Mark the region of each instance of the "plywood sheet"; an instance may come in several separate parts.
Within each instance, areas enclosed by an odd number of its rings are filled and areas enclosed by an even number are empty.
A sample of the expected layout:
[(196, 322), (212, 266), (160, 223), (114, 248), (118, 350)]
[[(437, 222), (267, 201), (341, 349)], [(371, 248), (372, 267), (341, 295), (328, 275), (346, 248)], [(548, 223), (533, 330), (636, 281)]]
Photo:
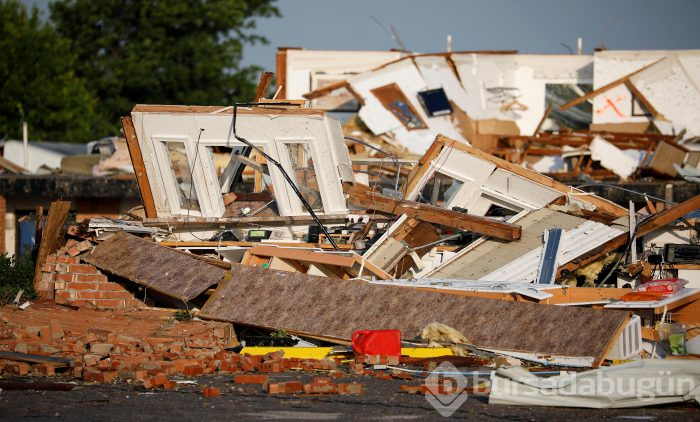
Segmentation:
[(201, 317), (273, 329), (285, 329), (291, 332), (348, 341), (355, 329), (400, 329), (404, 338), (416, 338), (423, 327), (433, 322), (443, 323), (458, 329), (476, 346), (490, 349), (524, 351), (565, 356), (601, 356), (617, 331), (628, 319), (628, 313), (604, 310), (502, 301), (423, 291), (411, 288), (377, 285), (356, 281), (347, 281), (238, 265), (233, 266), (230, 277), (225, 279), (202, 309)]
[(169, 248), (161, 246), (152, 242), (121, 231), (100, 244), (89, 254), (82, 257), (83, 260), (107, 272), (127, 279), (168, 296), (185, 301), (191, 300), (222, 279), (227, 272), (223, 269), (213, 266)]

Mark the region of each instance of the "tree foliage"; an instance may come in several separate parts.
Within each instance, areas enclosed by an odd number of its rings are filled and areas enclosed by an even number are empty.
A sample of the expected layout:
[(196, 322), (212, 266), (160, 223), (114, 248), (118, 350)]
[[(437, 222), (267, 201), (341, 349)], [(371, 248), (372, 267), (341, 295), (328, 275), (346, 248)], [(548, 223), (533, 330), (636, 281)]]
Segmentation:
[(0, 137), (19, 139), (21, 135), (21, 121), (28, 121), (32, 139), (72, 141), (83, 141), (89, 139), (95, 100), (83, 81), (74, 73), (75, 55), (71, 53), (69, 41), (58, 35), (50, 25), (42, 21), (36, 6), (30, 10), (15, 0), (0, 0)]
[(93, 127), (102, 135), (114, 133), (119, 123), (119, 117), (126, 114), (136, 103), (183, 104), (229, 104), (234, 101), (251, 100), (259, 67), (241, 67), (244, 44), (267, 42), (263, 37), (251, 33), (255, 28), (255, 17), (279, 16), (279, 12), (271, 0), (60, 0), (50, 4), (51, 17), (61, 35), (71, 40), (73, 51), (77, 54), (76, 73), (87, 81), (89, 87), (100, 100), (99, 116)]

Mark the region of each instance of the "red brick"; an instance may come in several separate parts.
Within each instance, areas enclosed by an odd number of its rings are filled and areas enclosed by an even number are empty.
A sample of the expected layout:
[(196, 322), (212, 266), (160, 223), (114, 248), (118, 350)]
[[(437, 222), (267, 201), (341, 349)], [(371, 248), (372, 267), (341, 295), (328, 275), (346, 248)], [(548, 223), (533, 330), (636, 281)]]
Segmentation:
[(287, 381), (289, 382), (269, 383), (265, 385), (265, 390), (270, 394), (295, 394), (304, 392), (304, 386), (301, 382), (297, 381)]
[(421, 394), (422, 392), (422, 387), (425, 387), (420, 385), (419, 386), (411, 385), (402, 385), (399, 387), (399, 391), (402, 392), (412, 394)]
[(83, 274), (97, 274), (97, 268), (91, 265), (75, 264), (71, 264), (68, 269), (70, 273)]
[(82, 252), (86, 251), (92, 248), (93, 245), (92, 244), (89, 240), (84, 240), (80, 242), (79, 242), (75, 245), (77, 249), (78, 249)]
[(239, 384), (265, 384), (269, 381), (267, 375), (240, 374), (234, 376), (234, 383)]
[(258, 368), (260, 372), (274, 373), (278, 373), (283, 371), (283, 369), (280, 364), (279, 362), (267, 362), (260, 364)]
[(338, 393), (342, 395), (353, 394), (359, 395), (365, 393), (365, 385), (360, 383), (338, 383), (337, 386)]
[(107, 276), (103, 274), (76, 274), (76, 282), (97, 283), (104, 283), (108, 282)]
[(107, 282), (105, 283), (99, 283), (98, 286), (98, 290), (103, 291), (127, 291), (124, 287), (117, 283), (113, 282)]
[(56, 281), (64, 282), (67, 283), (72, 281), (73, 277), (73, 275), (71, 274), (64, 273), (62, 274), (56, 274), (55, 277)]
[(54, 272), (55, 270), (55, 265), (54, 265), (46, 263), (41, 266), (41, 272), (47, 273)]
[(322, 385), (310, 383), (303, 386), (304, 392), (307, 394), (334, 394), (338, 391), (334, 384), (320, 384)]
[(111, 309), (123, 309), (125, 306), (125, 299), (94, 299), (94, 303), (98, 308)]
[(163, 388), (166, 390), (171, 390), (176, 389), (177, 385), (177, 384), (175, 381), (169, 380), (164, 383), (163, 384)]
[(89, 291), (97, 290), (97, 283), (91, 282), (76, 282), (74, 281), (66, 283), (66, 289), (83, 290), (91, 290)]
[(203, 373), (203, 368), (200, 366), (196, 366), (192, 365), (184, 368), (183, 373), (186, 376), (194, 376), (199, 375)]
[(332, 378), (330, 377), (315, 377), (312, 379), (312, 383), (316, 385), (328, 385), (333, 383)]
[(220, 397), (221, 394), (220, 389), (213, 387), (205, 387), (202, 392), (205, 397)]
[(101, 292), (84, 290), (77, 290), (76, 293), (76, 298), (81, 299), (101, 299)]
[(61, 257), (56, 257), (56, 258), (55, 262), (59, 264), (77, 264), (81, 263), (79, 258), (67, 257), (63, 256)]
[(27, 363), (21, 362), (7, 362), (5, 367), (5, 371), (10, 374), (15, 375), (26, 375), (29, 373), (30, 367)]
[(46, 263), (49, 264), (56, 264), (57, 262), (57, 256), (52, 254), (46, 257)]
[(116, 371), (103, 371), (87, 369), (83, 371), (83, 377), (84, 381), (89, 382), (93, 382), (106, 383), (110, 382), (116, 378), (118, 374)]
[(32, 372), (42, 375), (51, 376), (51, 375), (55, 375), (55, 366), (51, 364), (36, 364), (31, 366)]
[(42, 273), (41, 277), (41, 281), (44, 282), (53, 282), (55, 279), (55, 274), (51, 272), (45, 272), (47, 273)]

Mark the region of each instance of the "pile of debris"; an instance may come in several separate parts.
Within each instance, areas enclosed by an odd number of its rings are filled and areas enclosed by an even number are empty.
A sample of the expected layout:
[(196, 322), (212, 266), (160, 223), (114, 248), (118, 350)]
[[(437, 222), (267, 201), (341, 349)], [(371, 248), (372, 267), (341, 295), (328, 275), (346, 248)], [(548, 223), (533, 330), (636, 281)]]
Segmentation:
[[(86, 381), (109, 382), (119, 378), (150, 387), (176, 388), (177, 377), (216, 373), (237, 373), (236, 382), (264, 384), (270, 394), (362, 394), (363, 385), (332, 382), (347, 373), (411, 379), (445, 360), (460, 361), (462, 366), (521, 367), (564, 367), (575, 371), (635, 361), (674, 365), (673, 359), (693, 359), (700, 350), (700, 338), (691, 330), (700, 326), (700, 252), (696, 224), (700, 195), (678, 204), (654, 204), (646, 197), (638, 213), (634, 203), (624, 207), (454, 139), (438, 135), (421, 158), (389, 188), (357, 181), (339, 122), (322, 111), (303, 108), (301, 102), (258, 99), (256, 103), (226, 107), (137, 106), (122, 122), (144, 207), (118, 219), (94, 218), (71, 226), (66, 223), (70, 202), (53, 202), (43, 222), (34, 283), (43, 301), (10, 304), (1, 310), (0, 366), (6, 373), (65, 373)], [(291, 370), (322, 371), (331, 374), (308, 383), (280, 383), (243, 373), (276, 373)], [(519, 382), (522, 374), (497, 372), (492, 391), (503, 404), (502, 383)], [(489, 392), (488, 388), (472, 384), (474, 391)]]

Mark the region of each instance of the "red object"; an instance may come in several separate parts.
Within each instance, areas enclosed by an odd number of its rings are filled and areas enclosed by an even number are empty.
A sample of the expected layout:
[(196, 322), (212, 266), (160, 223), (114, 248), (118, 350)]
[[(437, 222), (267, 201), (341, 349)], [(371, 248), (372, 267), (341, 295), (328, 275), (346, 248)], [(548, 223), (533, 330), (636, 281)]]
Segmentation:
[(360, 355), (374, 355), (397, 356), (401, 356), (401, 334), (400, 330), (359, 330), (352, 333), (352, 344), (355, 354)]

